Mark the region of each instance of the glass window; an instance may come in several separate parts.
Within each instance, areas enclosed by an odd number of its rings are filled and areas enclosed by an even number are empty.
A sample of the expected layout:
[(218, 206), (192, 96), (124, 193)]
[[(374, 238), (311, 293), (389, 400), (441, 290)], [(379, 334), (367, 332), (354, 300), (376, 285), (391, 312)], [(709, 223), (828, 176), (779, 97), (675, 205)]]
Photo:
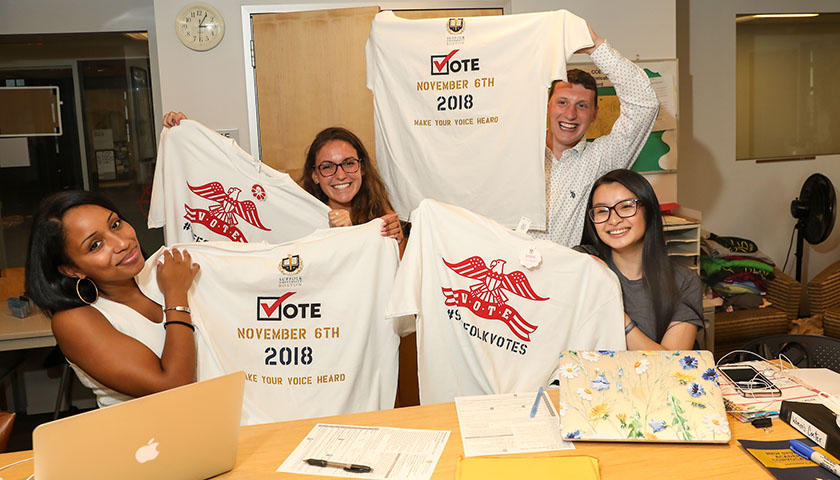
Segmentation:
[(840, 84), (840, 14), (820, 13), (805, 17), (777, 17), (762, 15), (739, 15), (736, 20), (736, 158), (740, 160), (810, 156), (840, 153)]
[(24, 267), (32, 215), (38, 202), (50, 193), (70, 189), (87, 189), (101, 192), (112, 200), (129, 223), (133, 224), (145, 253), (154, 252), (163, 242), (162, 229), (149, 230), (145, 227), (156, 155), (156, 144), (147, 34), (143, 32), (103, 33), (0, 35), (0, 86), (58, 86), (62, 103), (59, 111), (63, 130), (61, 136), (31, 136), (0, 138), (0, 268)]

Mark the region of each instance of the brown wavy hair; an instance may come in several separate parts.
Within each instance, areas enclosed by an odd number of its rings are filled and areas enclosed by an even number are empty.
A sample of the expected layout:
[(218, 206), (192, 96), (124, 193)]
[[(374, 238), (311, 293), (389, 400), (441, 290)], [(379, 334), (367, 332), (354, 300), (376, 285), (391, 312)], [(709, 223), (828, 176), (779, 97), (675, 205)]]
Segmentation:
[(305, 163), (302, 176), (299, 182), (305, 190), (327, 205), (328, 198), (321, 188), (312, 178), (315, 171), (317, 153), (327, 143), (334, 140), (344, 141), (351, 145), (357, 152), (363, 178), (359, 191), (354, 197), (351, 204), (351, 220), (354, 225), (362, 224), (384, 215), (393, 210), (391, 204), (388, 192), (375, 166), (371, 163), (369, 154), (360, 139), (350, 131), (341, 127), (330, 127), (318, 133), (307, 149)]

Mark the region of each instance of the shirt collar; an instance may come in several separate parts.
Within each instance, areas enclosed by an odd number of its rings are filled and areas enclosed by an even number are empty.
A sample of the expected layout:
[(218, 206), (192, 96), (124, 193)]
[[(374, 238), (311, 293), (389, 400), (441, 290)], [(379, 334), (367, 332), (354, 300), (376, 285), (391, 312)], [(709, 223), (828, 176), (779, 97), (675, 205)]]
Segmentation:
[(576, 152), (578, 157), (582, 154), (588, 143), (584, 137), (573, 147), (564, 151), (561, 155), (561, 159), (558, 159), (550, 148), (546, 145), (546, 160), (553, 161), (558, 161), (562, 160), (562, 157), (568, 157), (567, 152), (572, 151)]

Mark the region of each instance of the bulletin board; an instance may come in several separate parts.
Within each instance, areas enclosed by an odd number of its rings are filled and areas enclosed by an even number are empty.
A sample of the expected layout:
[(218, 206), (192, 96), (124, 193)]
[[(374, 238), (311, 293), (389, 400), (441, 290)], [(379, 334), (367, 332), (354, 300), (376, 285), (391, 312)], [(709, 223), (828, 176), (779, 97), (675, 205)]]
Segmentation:
[[(643, 69), (650, 79), (660, 103), (660, 110), (651, 133), (647, 141), (631, 169), (641, 173), (675, 172), (677, 168), (678, 80), (678, 64), (676, 59), (668, 60), (642, 61), (634, 62)], [(614, 87), (605, 74), (592, 63), (568, 64), (568, 69), (577, 68), (592, 74), (598, 86), (598, 116), (587, 131), (587, 140), (591, 141), (610, 132), (620, 112), (620, 106)]]

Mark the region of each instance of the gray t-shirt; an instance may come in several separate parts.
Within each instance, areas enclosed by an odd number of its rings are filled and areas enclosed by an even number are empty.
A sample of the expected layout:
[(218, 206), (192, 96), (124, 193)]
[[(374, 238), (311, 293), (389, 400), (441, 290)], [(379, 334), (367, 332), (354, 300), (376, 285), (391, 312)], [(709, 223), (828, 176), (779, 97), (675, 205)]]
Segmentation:
[(625, 312), (638, 326), (644, 334), (657, 343), (661, 342), (670, 322), (687, 322), (695, 325), (699, 328), (703, 328), (702, 301), (702, 286), (698, 275), (689, 269), (679, 265), (673, 265), (679, 300), (675, 306), (670, 321), (661, 325), (657, 325), (653, 309), (652, 297), (643, 279), (633, 280), (627, 279), (611, 261), (608, 266), (617, 274), (621, 284)]

